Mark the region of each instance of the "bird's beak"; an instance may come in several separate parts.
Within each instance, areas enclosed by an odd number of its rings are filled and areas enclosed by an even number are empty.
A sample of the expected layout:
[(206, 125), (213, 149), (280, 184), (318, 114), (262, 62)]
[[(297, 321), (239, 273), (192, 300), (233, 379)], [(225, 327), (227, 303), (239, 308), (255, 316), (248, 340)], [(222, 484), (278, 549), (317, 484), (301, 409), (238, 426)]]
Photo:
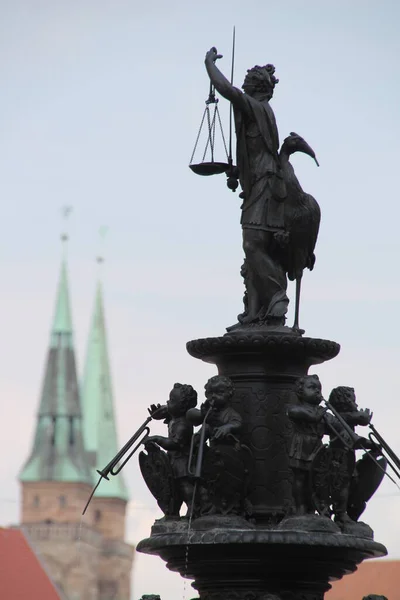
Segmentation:
[(313, 158), (317, 166), (319, 166), (319, 164), (316, 158), (315, 152), (313, 150), (305, 141), (304, 144), (301, 149), (302, 152), (308, 155), (312, 158)]

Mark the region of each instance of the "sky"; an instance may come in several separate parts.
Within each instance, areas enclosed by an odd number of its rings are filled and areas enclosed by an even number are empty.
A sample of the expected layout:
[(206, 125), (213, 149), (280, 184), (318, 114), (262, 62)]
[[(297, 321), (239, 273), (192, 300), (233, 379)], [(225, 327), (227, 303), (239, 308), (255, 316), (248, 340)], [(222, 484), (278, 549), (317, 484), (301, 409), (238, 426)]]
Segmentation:
[[(0, 191), (3, 219), (0, 237), (1, 299), (0, 322), (0, 426), (1, 525), (16, 523), (19, 517), (19, 490), (17, 475), (31, 448), (61, 255), (59, 236), (67, 225), (69, 233), (69, 272), (77, 358), (81, 374), (98, 271), (94, 260), (100, 251), (107, 258), (102, 272), (120, 442), (121, 446), (146, 418), (146, 409), (152, 402), (164, 402), (175, 381), (193, 384), (201, 397), (205, 380), (216, 373), (214, 367), (189, 357), (184, 346), (188, 340), (222, 334), (242, 309), (240, 199), (226, 188), (224, 175), (201, 179), (187, 168), (209, 89), (203, 55), (214, 44), (224, 56), (217, 65), (229, 76), (232, 27), (237, 26), (235, 83), (240, 86), (247, 68), (272, 61), (279, 79), (272, 102), (282, 140), (293, 130), (303, 136), (316, 152), (320, 168), (305, 154), (291, 159), (303, 188), (317, 199), (323, 211), (315, 270), (303, 276), (301, 324), (309, 336), (335, 340), (342, 345), (339, 357), (311, 371), (320, 375), (325, 396), (337, 385), (354, 386), (360, 406), (373, 409), (375, 426), (399, 454), (400, 272), (399, 200), (397, 192), (400, 90), (399, 35), (400, 5), (394, 0), (286, 0), (278, 2), (223, 0), (216, 2), (105, 0), (1, 0), (0, 5)], [(393, 484), (385, 482), (362, 517), (375, 529), (375, 539), (386, 544), (391, 558), (400, 558), (400, 493)], [(160, 559), (136, 554), (132, 598), (159, 592), (164, 600), (195, 595), (176, 574), (169, 573)], [(149, 534), (152, 522), (161, 516), (139, 473), (136, 458), (124, 469), (132, 497), (128, 512), (127, 539), (134, 544)], [(220, 101), (223, 125), (228, 132), (228, 105)], [(74, 207), (67, 224), (62, 223), (61, 207)], [(98, 229), (108, 227), (106, 239), (101, 243)]]

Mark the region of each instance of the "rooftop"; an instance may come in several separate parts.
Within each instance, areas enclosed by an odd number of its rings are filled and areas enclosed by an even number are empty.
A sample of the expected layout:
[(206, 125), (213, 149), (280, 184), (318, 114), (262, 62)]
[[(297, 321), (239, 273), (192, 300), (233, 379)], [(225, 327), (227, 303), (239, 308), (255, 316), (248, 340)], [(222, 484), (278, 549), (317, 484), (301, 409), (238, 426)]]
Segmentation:
[(363, 597), (371, 594), (384, 595), (390, 600), (400, 600), (400, 560), (392, 560), (383, 559), (379, 560), (367, 560), (360, 565), (355, 573), (345, 576), (343, 579), (333, 583), (332, 588), (325, 596), (325, 600), (362, 600)]
[(1, 558), (0, 565), (1, 597), (8, 600), (20, 600), (24, 599), (35, 600), (63, 600), (57, 591), (39, 560), (29, 545), (27, 540), (21, 531), (16, 529), (10, 529), (0, 528), (0, 554)]

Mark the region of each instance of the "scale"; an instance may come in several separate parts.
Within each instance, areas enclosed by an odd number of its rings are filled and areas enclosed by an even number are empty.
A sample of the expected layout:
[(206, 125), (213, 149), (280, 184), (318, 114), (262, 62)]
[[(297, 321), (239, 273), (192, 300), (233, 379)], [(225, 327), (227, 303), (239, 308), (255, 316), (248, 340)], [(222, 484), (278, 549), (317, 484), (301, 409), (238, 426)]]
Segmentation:
[[(229, 133), (229, 150), (228, 150), (222, 124), (218, 106), (219, 100), (216, 96), (214, 85), (210, 82), (209, 94), (205, 102), (206, 106), (204, 110), (190, 161), (189, 167), (195, 174), (203, 176), (217, 175), (224, 173), (227, 175), (227, 184), (228, 188), (235, 192), (238, 186), (238, 179), (239, 175), (238, 168), (233, 165), (232, 152), (232, 104), (230, 104)], [(207, 137), (205, 147), (200, 162), (193, 162), (202, 132), (205, 127), (207, 127)], [(215, 150), (216, 134), (221, 140), (225, 151), (226, 161), (221, 161), (215, 160)], [(234, 59), (235, 41), (235, 27), (233, 33), (232, 59), (231, 78), (231, 85), (233, 82)]]

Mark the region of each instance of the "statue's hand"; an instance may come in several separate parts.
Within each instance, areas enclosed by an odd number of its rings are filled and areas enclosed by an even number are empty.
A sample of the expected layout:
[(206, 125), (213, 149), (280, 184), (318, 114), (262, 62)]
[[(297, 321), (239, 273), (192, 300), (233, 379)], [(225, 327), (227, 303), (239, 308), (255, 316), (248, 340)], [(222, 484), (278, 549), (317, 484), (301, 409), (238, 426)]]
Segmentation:
[(215, 431), (214, 436), (213, 434), (214, 439), (218, 439), (227, 437), (230, 434), (231, 430), (231, 426), (228, 424), (226, 424), (221, 426)]
[(206, 62), (213, 62), (213, 63), (218, 59), (222, 58), (222, 54), (218, 54), (217, 48), (213, 47), (206, 53), (205, 61), (206, 59)]
[(161, 436), (155, 435), (154, 436), (150, 436), (146, 438), (145, 443), (145, 445), (150, 444), (158, 444), (160, 440)]
[(365, 422), (366, 425), (370, 423), (372, 418), (373, 414), (369, 409), (362, 409), (358, 411), (359, 417), (361, 417), (362, 424), (364, 424)]

